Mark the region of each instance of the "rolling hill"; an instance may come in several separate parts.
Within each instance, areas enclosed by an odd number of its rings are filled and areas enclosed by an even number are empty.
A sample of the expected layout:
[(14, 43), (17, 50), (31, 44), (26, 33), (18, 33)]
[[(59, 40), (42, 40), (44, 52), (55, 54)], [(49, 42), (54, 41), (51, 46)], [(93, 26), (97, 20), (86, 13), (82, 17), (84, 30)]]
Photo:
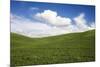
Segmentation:
[(88, 31), (79, 33), (73, 33), (67, 34), (56, 36), (41, 38), (31, 38), (24, 36), (14, 33), (11, 33), (11, 66), (22, 66), (43, 64), (49, 64), (66, 63), (83, 62), (95, 61), (95, 30), (90, 30), (92, 31)]

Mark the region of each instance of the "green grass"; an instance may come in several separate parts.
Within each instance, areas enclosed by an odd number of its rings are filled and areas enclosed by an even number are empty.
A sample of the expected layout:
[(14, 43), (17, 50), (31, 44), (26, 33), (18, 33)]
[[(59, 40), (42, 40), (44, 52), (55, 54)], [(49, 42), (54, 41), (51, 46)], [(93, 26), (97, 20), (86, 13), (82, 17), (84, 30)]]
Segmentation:
[(30, 65), (47, 64), (51, 64), (66, 63), (83, 62), (95, 61), (95, 30), (91, 30), (93, 31), (89, 31), (80, 33), (74, 33), (68, 34), (57, 36), (48, 37), (42, 38), (31, 38), (20, 35), (13, 33), (11, 33), (11, 66), (21, 66)]

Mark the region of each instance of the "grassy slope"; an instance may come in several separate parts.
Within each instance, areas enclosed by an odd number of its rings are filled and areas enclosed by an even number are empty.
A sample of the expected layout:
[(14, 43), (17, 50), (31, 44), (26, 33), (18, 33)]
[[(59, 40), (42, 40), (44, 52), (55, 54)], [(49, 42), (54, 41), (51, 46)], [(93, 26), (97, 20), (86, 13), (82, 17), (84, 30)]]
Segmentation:
[(75, 33), (69, 34), (58, 36), (42, 38), (30, 38), (20, 35), (13, 33), (11, 33), (11, 65), (18, 66), (29, 65), (46, 64), (61, 63), (78, 62), (83, 61), (81, 62), (90, 61), (94, 61), (95, 59), (95, 30), (91, 30), (93, 31), (89, 31), (81, 33)]

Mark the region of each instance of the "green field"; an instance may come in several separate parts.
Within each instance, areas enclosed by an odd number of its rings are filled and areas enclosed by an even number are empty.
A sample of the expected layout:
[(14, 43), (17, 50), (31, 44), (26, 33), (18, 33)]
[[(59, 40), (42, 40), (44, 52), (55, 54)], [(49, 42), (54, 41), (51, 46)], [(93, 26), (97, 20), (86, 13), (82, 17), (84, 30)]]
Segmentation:
[(57, 36), (48, 37), (42, 38), (31, 38), (20, 35), (13, 33), (11, 33), (11, 66), (20, 66), (27, 65), (25, 66), (30, 65), (51, 64), (66, 63), (83, 62), (95, 61), (95, 30), (93, 30), (89, 31), (80, 33), (74, 33), (68, 34)]

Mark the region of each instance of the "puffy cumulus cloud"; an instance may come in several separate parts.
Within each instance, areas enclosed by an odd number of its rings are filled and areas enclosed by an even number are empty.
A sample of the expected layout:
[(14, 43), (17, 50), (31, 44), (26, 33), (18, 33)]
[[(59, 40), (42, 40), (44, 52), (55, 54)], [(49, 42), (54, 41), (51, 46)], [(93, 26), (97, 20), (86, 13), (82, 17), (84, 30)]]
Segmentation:
[(75, 23), (78, 28), (80, 31), (84, 31), (89, 29), (89, 25), (88, 27), (87, 22), (84, 17), (86, 16), (84, 15), (86, 14), (82, 13), (80, 15), (74, 18)]
[(58, 26), (65, 26), (66, 24), (66, 26), (71, 24), (71, 19), (69, 18), (62, 17), (57, 15), (57, 12), (50, 10), (45, 10), (45, 11), (41, 13), (37, 13), (35, 16), (35, 18), (36, 18), (41, 21), (42, 21), (51, 25)]
[[(28, 18), (25, 18), (25, 17), (12, 14), (11, 15), (11, 32), (13, 32), (27, 36), (32, 37), (36, 37), (34, 38), (40, 37), (38, 38), (43, 37), (52, 36), (64, 34), (77, 32), (81, 32), (93, 29), (95, 29), (95, 24), (93, 21), (90, 25), (86, 24), (88, 23), (84, 17), (85, 17), (85, 14), (83, 13), (80, 14), (74, 18), (70, 19), (72, 18), (69, 18), (58, 16), (57, 12), (49, 10), (45, 10), (45, 11), (41, 13), (36, 13), (38, 14), (34, 15), (34, 19), (38, 19), (34, 21)], [(74, 24), (72, 24), (72, 19), (73, 21)]]
[(53, 27), (47, 24), (36, 21), (33, 21), (24, 17), (15, 15), (13, 14), (11, 14), (11, 32), (12, 32), (20, 34), (31, 37), (44, 37), (58, 35), (67, 33), (65, 32), (67, 31), (61, 28), (57, 28), (59, 27), (53, 26)]
[(76, 25), (75, 26), (77, 27), (77, 31), (82, 32), (80, 31), (85, 31), (93, 29), (95, 29), (95, 23), (93, 22), (94, 23), (90, 22), (92, 24), (88, 25), (88, 23), (85, 18), (85, 14), (83, 13), (81, 13), (81, 14), (73, 19)]

